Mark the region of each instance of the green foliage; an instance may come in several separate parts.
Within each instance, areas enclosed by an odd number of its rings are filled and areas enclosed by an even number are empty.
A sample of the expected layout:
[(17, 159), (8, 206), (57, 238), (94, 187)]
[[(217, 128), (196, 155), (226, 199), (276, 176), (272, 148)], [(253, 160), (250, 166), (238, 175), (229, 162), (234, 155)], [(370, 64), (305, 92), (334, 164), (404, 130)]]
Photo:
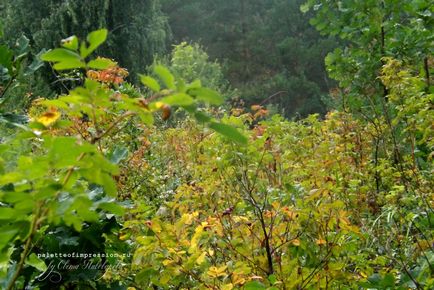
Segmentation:
[(15, 46), (11, 47), (4, 43), (2, 38), (0, 36), (0, 112), (5, 119), (4, 113), (11, 109), (17, 109), (20, 105), (25, 104), (31, 100), (13, 98), (15, 94), (28, 95), (32, 93), (28, 91), (32, 85), (32, 78), (36, 71), (42, 67), (43, 63), (39, 59), (39, 57), (45, 50), (40, 51), (37, 55), (33, 55), (30, 50), (29, 40), (24, 36), (22, 36), (16, 40)]
[(100, 29), (102, 30), (95, 31), (89, 34), (87, 41), (89, 43), (88, 47), (85, 42), (81, 42), (79, 52), (78, 49), (79, 43), (77, 37), (73, 36), (63, 41), (63, 46), (66, 48), (58, 48), (43, 54), (41, 58), (44, 61), (54, 62), (53, 68), (57, 70), (65, 70), (81, 68), (87, 68), (85, 67), (101, 70), (107, 69), (115, 63), (107, 59), (95, 59), (86, 63), (84, 59), (87, 57), (103, 43), (106, 39), (108, 31), (105, 29)]
[(170, 55), (165, 58), (164, 57), (160, 60), (158, 59), (154, 62), (158, 63), (160, 62), (168, 67), (173, 72), (175, 76), (182, 79), (187, 82), (191, 82), (199, 78), (202, 84), (207, 87), (216, 90), (225, 95), (232, 94), (229, 89), (223, 75), (222, 68), (218, 62), (209, 60), (209, 57), (202, 47), (197, 44), (187, 44), (185, 41), (179, 44), (174, 46)]
[[(0, 218), (2, 222), (2, 236), (0, 240), (2, 288), (8, 289), (42, 285), (52, 280), (36, 279), (40, 275), (45, 276), (48, 265), (35, 254), (68, 249), (44, 236), (64, 231), (68, 233), (63, 239), (80, 239), (80, 243), (75, 242), (71, 245), (97, 253), (106, 252), (108, 247), (103, 244), (112, 239), (117, 242), (111, 231), (118, 226), (117, 221), (110, 218), (114, 215), (121, 216), (125, 213), (123, 205), (116, 200), (118, 185), (114, 178), (120, 174), (118, 164), (128, 156), (128, 149), (112, 146), (110, 140), (122, 133), (121, 128), (133, 121), (140, 127), (140, 123), (151, 127), (154, 113), (162, 111), (163, 117), (172, 106), (183, 107), (194, 116), (198, 113), (196, 108), (200, 100), (207, 100), (211, 103), (219, 103), (220, 97), (209, 99), (209, 89), (202, 88), (197, 82), (194, 86), (180, 84), (167, 68), (160, 66), (154, 69), (167, 89), (157, 91), (153, 99), (132, 98), (117, 91), (123, 79), (109, 77), (112, 72), (123, 73), (114, 62), (101, 59), (87, 61), (86, 57), (106, 40), (107, 30), (98, 30), (89, 34), (86, 42), (81, 42), (74, 36), (63, 42), (63, 47), (51, 50), (42, 55), (41, 59), (55, 63), (53, 67), (58, 70), (86, 68), (88, 77), (83, 86), (70, 90), (69, 94), (61, 96), (54, 100), (41, 100), (31, 111), (31, 122), (26, 126), (20, 126), (23, 130), (5, 139), (0, 146), (1, 175), (0, 180)], [(245, 138), (235, 129), (219, 123), (208, 116), (207, 123), (233, 141), (243, 143)], [(62, 283), (78, 283), (73, 274), (56, 272)], [(158, 81), (144, 76), (156, 89)], [(86, 240), (93, 241), (94, 247), (83, 247)], [(88, 278), (95, 277), (99, 271), (91, 271)], [(194, 95), (188, 95), (191, 88), (197, 89)], [(42, 114), (40, 105), (47, 108)], [(94, 261), (101, 262), (99, 255)], [(99, 71), (89, 70), (97, 67)]]
[(380, 99), (385, 98), (388, 93), (377, 77), (383, 64), (382, 57), (392, 57), (406, 62), (407, 64), (423, 70), (429, 87), (430, 64), (428, 59), (433, 53), (433, 35), (434, 23), (431, 16), (434, 11), (430, 1), (349, 1), (334, 3), (323, 1), (309, 0), (302, 7), (303, 11), (312, 10), (316, 16), (310, 20), (322, 34), (335, 35), (344, 40), (346, 44), (345, 49), (339, 48), (329, 54), (326, 59), (327, 70), (330, 76), (338, 81), (342, 87), (348, 91), (341, 105), (346, 109), (362, 110), (372, 104), (381, 108)]
[(426, 160), (431, 153), (434, 146), (433, 138), (434, 134), (432, 126), (430, 124), (434, 118), (434, 114), (432, 110), (432, 103), (434, 96), (432, 92), (425, 92), (426, 85), (424, 77), (419, 76), (414, 76), (409, 68), (404, 67), (403, 63), (397, 60), (390, 58), (384, 58), (385, 65), (383, 66), (381, 80), (389, 92), (388, 97), (395, 110), (395, 117), (392, 121), (392, 125), (401, 129), (399, 133), (402, 137), (404, 142), (410, 143), (417, 151), (419, 146), (426, 147), (425, 152), (418, 152), (418, 157)]

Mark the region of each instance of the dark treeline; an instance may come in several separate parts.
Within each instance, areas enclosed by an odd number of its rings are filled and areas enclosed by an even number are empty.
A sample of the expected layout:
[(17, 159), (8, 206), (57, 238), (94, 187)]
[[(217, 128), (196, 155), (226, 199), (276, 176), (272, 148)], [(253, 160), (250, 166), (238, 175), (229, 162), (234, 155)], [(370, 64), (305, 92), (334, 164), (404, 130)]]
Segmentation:
[(110, 41), (101, 49), (100, 54), (116, 59), (125, 67), (134, 72), (142, 71), (152, 61), (154, 54), (164, 52), (167, 42), (169, 29), (167, 25), (166, 17), (161, 13), (159, 0), (139, 0), (117, 1), (110, 0), (82, 1), (75, 0), (71, 1), (45, 0), (28, 1), (28, 0), (9, 1), (1, 0), (5, 3), (2, 13), (5, 37), (9, 42), (13, 42), (21, 33), (29, 39), (35, 51), (45, 48), (49, 49), (55, 47), (60, 39), (75, 35), (79, 37), (84, 37), (91, 31), (101, 28), (107, 28), (110, 32)]
[(287, 117), (298, 113), (302, 115), (317, 112), (325, 112), (326, 108), (321, 98), (333, 87), (333, 83), (327, 77), (324, 64), (324, 58), (337, 44), (333, 38), (323, 37), (309, 24), (310, 14), (303, 14), (300, 10), (301, 0), (292, 1), (278, 0), (268, 1), (258, 0), (248, 1), (244, 0), (230, 1), (193, 0), (189, 1), (175, 0), (163, 0), (163, 10), (169, 17), (169, 21), (173, 34), (173, 42), (187, 41), (198, 42), (204, 46), (211, 57), (225, 63), (225, 75), (232, 85), (239, 90), (240, 95), (250, 103), (277, 104)]
[[(308, 22), (311, 15), (302, 13), (299, 8), (302, 1), (285, 1), (281, 0), (269, 1), (202, 1), (196, 0), (190, 1), (168, 0), (124, 1), (102, 0), (88, 2), (48, 0), (26, 1), (27, 0), (9, 1), (2, 0), (0, 5), (4, 32), (4, 41), (13, 44), (22, 34), (28, 39), (34, 53), (54, 47), (58, 39), (66, 38), (71, 35), (84, 36), (90, 31), (103, 27), (108, 28), (110, 35), (108, 43), (99, 50), (99, 54), (114, 59), (131, 72), (131, 80), (135, 83), (137, 73), (144, 72), (152, 62), (155, 55), (163, 56), (170, 53), (171, 45), (178, 44), (183, 41), (190, 43), (199, 43), (212, 59), (222, 63), (224, 75), (232, 89), (236, 89), (234, 96), (245, 100), (247, 105), (254, 104), (274, 105), (287, 116), (302, 115), (317, 112), (323, 113), (327, 110), (322, 98), (334, 86), (325, 73), (324, 56), (336, 46), (336, 42), (331, 38), (322, 37)], [(52, 83), (54, 77), (49, 77), (46, 69), (43, 77)]]

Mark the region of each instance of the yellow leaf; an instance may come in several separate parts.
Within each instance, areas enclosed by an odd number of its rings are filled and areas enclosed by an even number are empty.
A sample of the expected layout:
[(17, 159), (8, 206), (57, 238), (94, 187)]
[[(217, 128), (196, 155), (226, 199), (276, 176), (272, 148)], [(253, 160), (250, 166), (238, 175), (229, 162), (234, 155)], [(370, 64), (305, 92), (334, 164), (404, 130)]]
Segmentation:
[(327, 241), (323, 239), (317, 239), (316, 242), (316, 244), (321, 246), (322, 245), (328, 244), (327, 243)]
[(222, 285), (221, 288), (223, 290), (230, 290), (234, 288), (232, 287), (234, 287), (232, 283), (230, 283), (228, 284)]
[(222, 266), (218, 268), (217, 267), (218, 272), (224, 272), (226, 270), (227, 266), (225, 265)]
[(246, 217), (242, 216), (233, 216), (233, 218), (231, 218), (235, 221), (234, 222), (240, 223), (244, 223), (249, 221), (250, 220)]
[(207, 275), (212, 278), (216, 278), (227, 275), (226, 274), (225, 271), (227, 267), (227, 266), (224, 265), (224, 266), (218, 268), (214, 266), (210, 267), (208, 271), (207, 270)]
[(301, 243), (299, 239), (294, 239), (292, 242), (293, 245), (296, 246), (300, 246)]
[(280, 203), (278, 201), (274, 201), (272, 204), (273, 209), (277, 210), (280, 206)]
[(61, 114), (57, 110), (53, 109), (44, 113), (38, 118), (37, 117), (37, 122), (41, 123), (46, 127), (48, 127), (54, 123), (60, 118)]
[(127, 240), (129, 238), (129, 234), (123, 234), (118, 238), (122, 241)]
[(233, 278), (232, 280), (234, 285), (238, 285), (239, 284), (241, 285), (245, 283), (246, 282), (245, 278), (242, 277), (236, 274), (233, 274)]
[(165, 104), (162, 102), (156, 102), (155, 105), (156, 108), (159, 109), (160, 109), (166, 105), (167, 104)]
[(251, 269), (246, 263), (242, 262), (238, 261), (240, 262), (236, 262), (235, 267), (235, 269), (233, 271), (233, 275), (238, 275), (247, 274), (251, 273)]
[(151, 222), (150, 227), (152, 230), (153, 231), (156, 233), (161, 233), (162, 229), (162, 228), (158, 221), (157, 220), (153, 220), (155, 221)]
[(195, 232), (192, 238), (189, 250), (190, 253), (192, 253), (196, 250), (198, 242), (203, 232), (204, 227), (204, 223), (206, 227), (207, 223), (205, 222), (203, 222), (202, 225), (198, 226), (195, 230)]
[(200, 265), (201, 264), (205, 261), (206, 256), (206, 252), (203, 252), (196, 260), (196, 264)]
[(211, 257), (214, 256), (214, 250), (213, 249), (209, 249), (208, 252), (208, 253)]

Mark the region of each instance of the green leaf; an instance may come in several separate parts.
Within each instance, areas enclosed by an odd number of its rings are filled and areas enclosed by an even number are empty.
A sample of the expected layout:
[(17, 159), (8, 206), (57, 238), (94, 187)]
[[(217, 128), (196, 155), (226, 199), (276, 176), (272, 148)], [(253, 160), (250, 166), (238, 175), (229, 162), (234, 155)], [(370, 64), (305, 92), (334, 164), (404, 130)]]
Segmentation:
[(31, 213), (33, 209), (35, 206), (35, 202), (31, 199), (27, 199), (16, 203), (14, 207), (15, 210), (19, 212), (20, 212), (21, 216), (20, 217), (16, 217), (19, 219), (23, 219), (23, 217), (22, 215), (25, 213)]
[(92, 205), (92, 201), (87, 198), (88, 197), (82, 196), (78, 196), (74, 201), (71, 206), (71, 209), (70, 207), (71, 212), (76, 212), (78, 218), (82, 220), (83, 221), (97, 221), (98, 219), (98, 214), (93, 210), (91, 210)]
[(154, 118), (152, 114), (152, 113), (145, 111), (141, 110), (143, 111), (139, 112), (139, 115), (138, 115), (142, 122), (147, 125), (152, 125), (154, 122)]
[(108, 59), (98, 58), (88, 62), (87, 65), (90, 68), (97, 69), (101, 70), (106, 69), (114, 65), (115, 65), (115, 63)]
[(376, 273), (372, 274), (369, 278), (368, 276), (368, 281), (373, 285), (379, 285), (379, 282), (380, 284), (382, 278), (380, 274)]
[(251, 281), (247, 283), (246, 283), (244, 287), (245, 290), (262, 290), (267, 288), (261, 283), (257, 281)]
[(278, 281), (275, 275), (273, 274), (269, 276), (268, 275), (268, 279), (272, 285), (276, 283)]
[(235, 128), (229, 125), (224, 124), (215, 122), (211, 122), (209, 125), (210, 128), (224, 136), (234, 141), (244, 145), (247, 144), (247, 138), (242, 134)]
[(175, 79), (171, 72), (165, 67), (160, 65), (158, 65), (154, 67), (154, 71), (158, 76), (164, 83), (169, 89), (176, 89), (175, 83)]
[(206, 123), (211, 121), (211, 117), (204, 113), (199, 111), (198, 111), (194, 113), (194, 115), (197, 121), (201, 123)]
[(161, 99), (161, 103), (162, 102), (169, 105), (180, 106), (186, 106), (190, 105), (194, 103), (194, 99), (190, 96), (184, 93), (180, 93), (176, 94), (170, 95)]
[(177, 82), (177, 91), (183, 93), (185, 93), (187, 89), (186, 86), (185, 81), (182, 79), (178, 79)]
[(224, 98), (217, 92), (211, 89), (205, 88), (195, 88), (189, 90), (188, 93), (196, 97), (196, 99), (209, 103), (209, 104), (218, 105), (222, 104), (224, 102)]
[(44, 63), (41, 59), (41, 56), (47, 51), (44, 49), (42, 49), (36, 56), (32, 62), (25, 70), (24, 75), (27, 76), (31, 75), (44, 65)]
[(58, 49), (51, 50), (45, 53), (41, 56), (42, 61), (58, 62), (76, 60), (80, 60), (80, 56), (76, 53), (68, 49), (62, 48), (56, 48)]
[(13, 183), (22, 180), (23, 176), (21, 173), (17, 172), (12, 172), (5, 174), (1, 176), (0, 177), (0, 186), (5, 185), (9, 183)]
[(0, 65), (6, 68), (10, 71), (12, 66), (12, 63), (13, 53), (7, 46), (3, 45), (1, 45), (0, 48)]
[(14, 215), (16, 215), (16, 213), (14, 209), (12, 208), (4, 207), (0, 207), (0, 220), (8, 220), (13, 219)]
[(15, 45), (17, 49), (17, 53), (16, 54), (15, 59), (20, 59), (24, 57), (28, 54), (30, 48), (29, 45), (29, 39), (23, 35), (20, 35), (22, 36), (18, 39), (17, 40)]
[(201, 80), (197, 79), (195, 80), (186, 86), (186, 89), (189, 90), (199, 88), (203, 87), (202, 86)]
[(20, 192), (9, 192), (4, 195), (3, 194), (3, 199), (2, 201), (9, 203), (16, 203), (22, 201), (29, 200), (30, 196), (31, 197), (28, 193)]
[(128, 156), (128, 148), (124, 146), (116, 146), (112, 153), (110, 155), (110, 161), (115, 164), (118, 164)]
[(108, 31), (107, 29), (101, 29), (92, 32), (87, 36), (87, 40), (89, 44), (89, 45), (86, 49), (86, 47), (82, 42), (82, 45), (80, 49), (80, 53), (83, 58), (85, 58), (88, 56), (100, 46), (105, 41), (107, 37)]
[(55, 107), (65, 109), (69, 108), (68, 107), (68, 106), (64, 101), (57, 99), (53, 99), (55, 100), (49, 99), (51, 100), (44, 100), (39, 103), (42, 105), (44, 105), (48, 107)]
[(9, 241), (15, 237), (18, 233), (20, 229), (15, 226), (17, 225), (12, 224), (8, 224), (0, 227), (0, 233), (1, 231), (0, 240), (0, 249), (3, 249), (5, 245), (7, 245)]
[(85, 67), (85, 63), (83, 62), (78, 54), (70, 50), (62, 48), (51, 50), (45, 53), (40, 58), (45, 61), (55, 62), (53, 68), (57, 70), (63, 70), (70, 69), (81, 68)]
[(72, 50), (77, 50), (78, 48), (78, 38), (75, 36), (71, 36), (65, 39), (61, 40), (61, 45), (66, 48)]
[(49, 153), (47, 156), (49, 159), (53, 168), (68, 168), (77, 164), (77, 159), (81, 152), (79, 151), (80, 147), (77, 145), (77, 141), (70, 137), (55, 137), (53, 138), (47, 138), (45, 145), (49, 151)]
[(85, 63), (79, 60), (67, 60), (69, 61), (64, 61), (56, 63), (53, 67), (56, 70), (63, 70), (72, 69), (83, 68), (85, 67)]
[(305, 13), (309, 11), (310, 7), (309, 3), (306, 3), (300, 6), (300, 11), (303, 13)]
[(42, 272), (46, 271), (47, 269), (47, 267), (44, 261), (37, 257), (38, 256), (34, 253), (32, 253), (28, 258), (27, 257), (26, 264), (31, 266)]
[(121, 205), (117, 204), (114, 202), (103, 202), (98, 205), (99, 208), (108, 212), (112, 213), (116, 215), (123, 215), (125, 211), (125, 210)]
[(391, 273), (387, 273), (384, 277), (382, 283), (381, 283), (383, 287), (387, 288), (388, 287), (393, 288), (395, 285), (395, 278), (393, 274)]
[(117, 188), (116, 184), (111, 176), (107, 174), (103, 174), (102, 177), (102, 185), (107, 195), (111, 196), (115, 196), (117, 192)]
[(148, 268), (148, 269), (143, 270), (138, 273), (135, 278), (135, 280), (137, 283), (141, 283), (146, 281), (151, 278), (154, 277), (158, 276), (158, 271), (152, 268)]
[(147, 86), (150, 89), (155, 92), (159, 92), (161, 88), (158, 82), (153, 78), (148, 76), (142, 75), (140, 75), (140, 79), (143, 85)]
[(5, 122), (13, 124), (13, 123), (20, 124), (24, 124), (28, 122), (29, 120), (29, 116), (20, 114), (7, 112), (5, 113), (0, 113), (0, 122)]
[(101, 29), (92, 32), (87, 36), (87, 40), (89, 43), (89, 48), (95, 49), (103, 43), (106, 39), (108, 34), (108, 30), (106, 29)]

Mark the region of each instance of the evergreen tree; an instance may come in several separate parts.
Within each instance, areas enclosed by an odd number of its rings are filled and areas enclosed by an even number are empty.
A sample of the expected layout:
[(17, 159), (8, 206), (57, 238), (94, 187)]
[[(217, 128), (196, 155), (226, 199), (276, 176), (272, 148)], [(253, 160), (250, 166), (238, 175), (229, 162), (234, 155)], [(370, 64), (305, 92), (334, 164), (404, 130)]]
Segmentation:
[(101, 28), (106, 28), (110, 31), (109, 41), (98, 53), (104, 56), (114, 58), (120, 65), (129, 69), (133, 75), (144, 70), (152, 61), (154, 54), (164, 52), (168, 36), (168, 27), (166, 19), (160, 11), (160, 5), (158, 0), (128, 0), (124, 1), (106, 0), (83, 1), (77, 0), (66, 1), (58, 0), (17, 0), (4, 3), (5, 9), (1, 12), (5, 27), (5, 38), (12, 42), (16, 39), (17, 34), (22, 33), (29, 39), (34, 50), (38, 51), (43, 48), (50, 48), (57, 45), (58, 40), (73, 35), (83, 38), (91, 31)]

